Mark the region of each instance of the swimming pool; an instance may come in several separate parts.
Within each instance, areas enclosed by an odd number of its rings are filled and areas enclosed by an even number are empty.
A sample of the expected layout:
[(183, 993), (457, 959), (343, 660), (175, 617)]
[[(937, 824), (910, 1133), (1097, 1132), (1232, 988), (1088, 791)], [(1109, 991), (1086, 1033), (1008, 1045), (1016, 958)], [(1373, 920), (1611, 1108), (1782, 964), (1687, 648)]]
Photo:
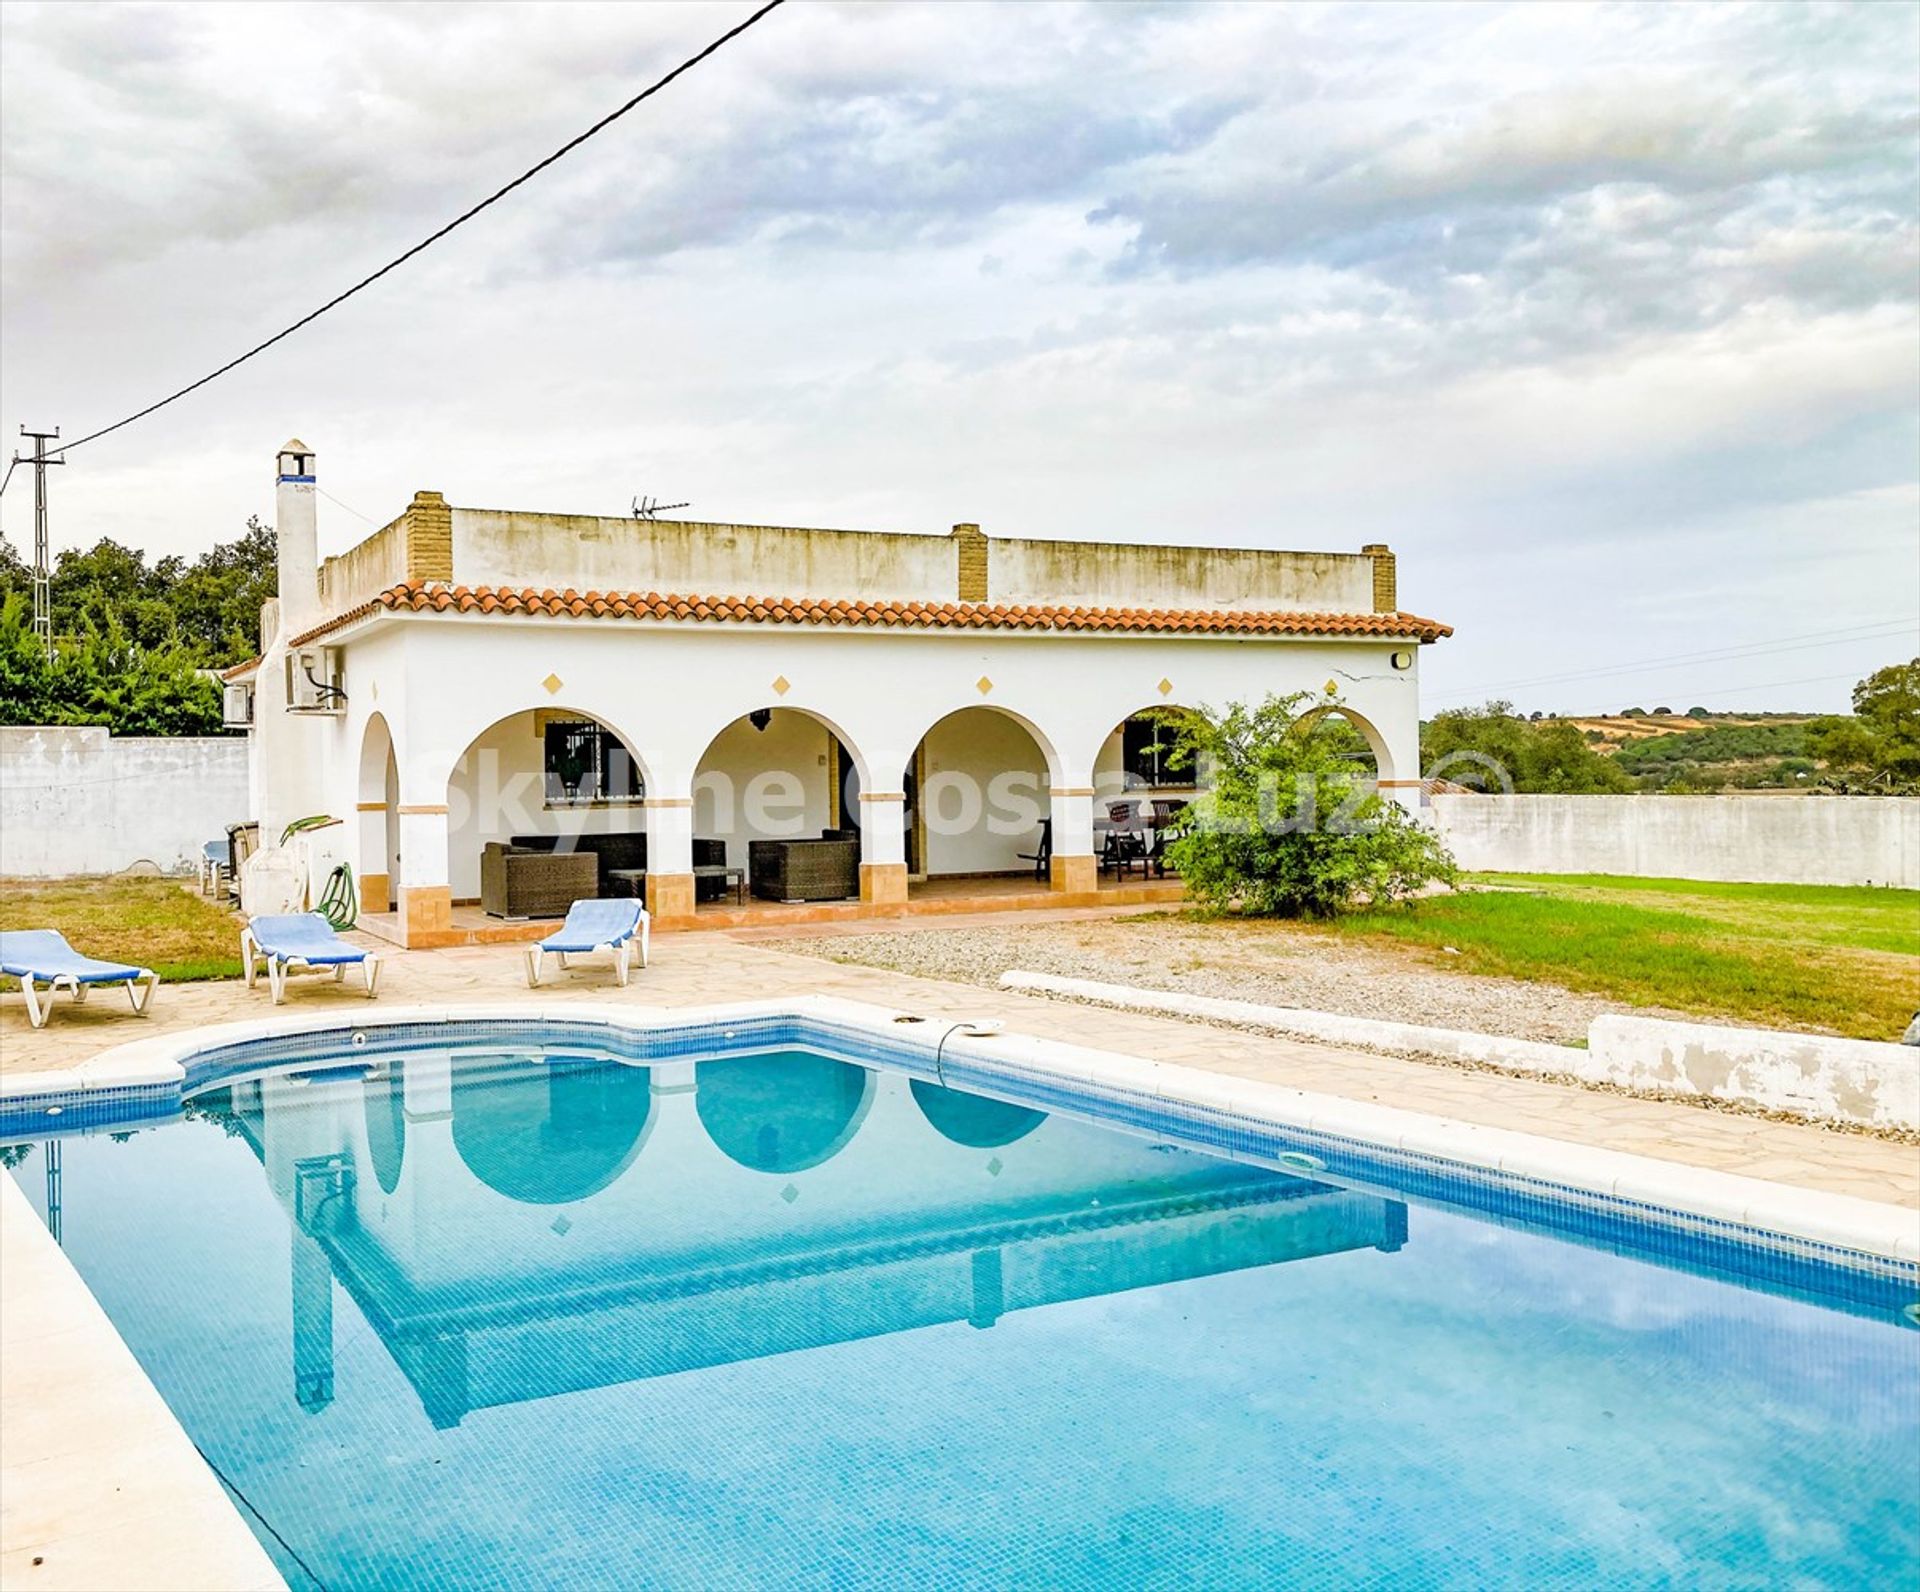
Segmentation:
[(1871, 1585), (1913, 1579), (1920, 1555), (1920, 1351), (1915, 1268), (1597, 1199), (1578, 1199), (1409, 1154), (1091, 1090), (913, 1045), (765, 1020), (655, 1034), (582, 1024), (418, 1025), (234, 1045), (198, 1058), (184, 1115), (161, 1094), (115, 1094), (54, 1117), (12, 1102), (13, 1171), (185, 1427), (237, 1492), (292, 1587), (1106, 1585)]

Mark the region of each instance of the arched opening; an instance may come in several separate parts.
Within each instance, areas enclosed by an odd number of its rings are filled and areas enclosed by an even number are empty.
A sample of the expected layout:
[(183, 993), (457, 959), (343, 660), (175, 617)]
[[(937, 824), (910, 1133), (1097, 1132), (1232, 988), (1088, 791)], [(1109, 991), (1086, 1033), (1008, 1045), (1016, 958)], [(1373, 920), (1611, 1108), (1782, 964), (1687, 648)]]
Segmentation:
[(1306, 712), (1299, 721), (1299, 730), (1324, 741), (1337, 758), (1350, 766), (1355, 777), (1370, 783), (1391, 777), (1391, 764), (1384, 739), (1369, 719), (1342, 704), (1334, 703)]
[(362, 911), (384, 912), (390, 909), (399, 856), (399, 779), (397, 758), (389, 724), (383, 715), (375, 711), (369, 719), (363, 734), (357, 782), (358, 882)]
[(1006, 887), (1032, 888), (1046, 883), (1051, 850), (1052, 788), (1060, 760), (1041, 732), (1030, 721), (998, 706), (978, 705), (955, 710), (935, 722), (922, 737), (901, 779), (905, 797), (906, 853), (911, 894), (925, 896)]
[(808, 710), (768, 705), (734, 719), (711, 740), (699, 762), (693, 782), (693, 866), (696, 904), (730, 906), (749, 890), (757, 897), (781, 901), (826, 901), (857, 897), (860, 892), (861, 762), (857, 751), (837, 727)]
[(926, 1120), (941, 1136), (960, 1146), (977, 1149), (999, 1148), (1012, 1144), (1030, 1133), (1048, 1118), (1045, 1112), (913, 1079), (909, 1084), (914, 1099)]
[(455, 1073), (452, 1089), (452, 1138), (461, 1160), (478, 1180), (505, 1197), (527, 1205), (575, 1204), (608, 1187), (638, 1155), (651, 1121), (654, 1103), (649, 1070), (601, 1058), (573, 1058), (553, 1054), (538, 1062), (500, 1058), (499, 1065), (472, 1067)]
[(872, 1074), (867, 1069), (828, 1057), (797, 1052), (721, 1059), (697, 1065), (695, 1105), (699, 1119), (715, 1146), (736, 1163), (757, 1171), (790, 1175), (819, 1165), (838, 1153), (854, 1136), (871, 1103)]
[(1197, 711), (1184, 705), (1163, 703), (1146, 706), (1126, 717), (1105, 736), (1094, 757), (1094, 852), (1101, 882), (1119, 883), (1138, 878), (1166, 878), (1171, 872), (1165, 856), (1169, 826), (1202, 788), (1204, 774), (1183, 747), (1182, 726)]
[(489, 915), (507, 918), (561, 917), (574, 899), (643, 893), (646, 864), (646, 771), (626, 736), (603, 718), (576, 708), (554, 706), (520, 711), (497, 720), (470, 743), (452, 769), (447, 786), (448, 883), (454, 904), (480, 904)]
[(404, 1104), (404, 1061), (396, 1056), (386, 1073), (365, 1078), (362, 1088), (365, 1128), (371, 1165), (380, 1188), (390, 1196), (397, 1190), (404, 1162), (406, 1135)]

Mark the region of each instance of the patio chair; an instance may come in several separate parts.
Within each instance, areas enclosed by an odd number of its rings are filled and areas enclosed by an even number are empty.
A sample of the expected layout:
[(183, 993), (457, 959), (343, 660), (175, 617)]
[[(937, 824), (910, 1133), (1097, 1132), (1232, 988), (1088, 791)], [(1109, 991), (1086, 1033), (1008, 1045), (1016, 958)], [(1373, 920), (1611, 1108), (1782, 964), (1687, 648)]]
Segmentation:
[(367, 998), (375, 998), (381, 958), (342, 939), (325, 917), (317, 912), (265, 915), (253, 918), (241, 932), (241, 954), (245, 984), (253, 989), (263, 961), (274, 1005), (284, 1002), (287, 974), (291, 971), (317, 971), (332, 968), (336, 982), (343, 980), (348, 966), (358, 965), (362, 968)]
[(1018, 853), (1017, 859), (1034, 863), (1034, 874), (1037, 882), (1048, 882), (1050, 878), (1053, 843), (1052, 838), (1052, 821), (1050, 817), (1041, 819), (1039, 838), (1035, 853)]
[(218, 898), (231, 872), (231, 840), (223, 838), (206, 842), (203, 846), (199, 869), (201, 893)]
[(650, 947), (650, 916), (638, 898), (578, 900), (572, 904), (560, 929), (527, 949), (527, 975), (529, 987), (539, 986), (543, 955), (550, 951), (558, 956), (562, 969), (567, 968), (567, 956), (606, 950), (613, 954), (617, 983), (624, 988), (628, 982), (632, 950), (637, 936), (641, 968), (647, 967)]
[[(153, 970), (91, 958), (74, 951), (60, 931), (46, 930), (0, 931), (0, 973), (19, 979), (33, 1029), (44, 1028), (52, 1007), (52, 994), (63, 988), (72, 991), (76, 1005), (83, 1004), (94, 984), (124, 983), (135, 1015), (146, 1015), (159, 980)], [(44, 1005), (35, 981), (46, 983)]]

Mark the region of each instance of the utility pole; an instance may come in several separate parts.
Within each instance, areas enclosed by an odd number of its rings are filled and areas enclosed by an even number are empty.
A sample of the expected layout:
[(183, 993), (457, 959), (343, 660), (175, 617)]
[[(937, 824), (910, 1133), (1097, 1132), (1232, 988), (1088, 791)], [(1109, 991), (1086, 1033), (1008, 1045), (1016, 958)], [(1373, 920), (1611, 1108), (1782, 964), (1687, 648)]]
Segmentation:
[(23, 424), (20, 435), (33, 439), (35, 446), (32, 456), (24, 461), (16, 449), (14, 463), (28, 462), (34, 465), (33, 630), (50, 659), (53, 653), (50, 606), (50, 563), (45, 468), (50, 464), (64, 464), (64, 459), (47, 458), (46, 443), (59, 438), (58, 427), (49, 433), (31, 432)]

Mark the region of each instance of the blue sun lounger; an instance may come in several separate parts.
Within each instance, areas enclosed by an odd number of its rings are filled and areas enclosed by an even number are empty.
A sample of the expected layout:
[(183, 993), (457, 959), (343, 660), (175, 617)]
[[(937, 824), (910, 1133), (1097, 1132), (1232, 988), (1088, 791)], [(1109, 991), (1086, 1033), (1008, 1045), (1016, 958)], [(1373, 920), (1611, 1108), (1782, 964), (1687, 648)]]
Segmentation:
[(637, 936), (641, 968), (647, 966), (650, 940), (650, 916), (637, 898), (580, 900), (573, 903), (561, 928), (527, 950), (527, 974), (529, 987), (539, 986), (542, 956), (549, 951), (557, 955), (564, 970), (567, 956), (605, 950), (613, 953), (617, 983), (624, 987), (628, 982), (633, 947)]
[(241, 932), (241, 954), (246, 985), (254, 988), (260, 963), (264, 962), (274, 1005), (284, 1002), (288, 971), (314, 971), (332, 968), (336, 981), (342, 980), (349, 965), (362, 967), (368, 999), (376, 995), (380, 957), (344, 941), (319, 912), (257, 916)]
[[(72, 991), (76, 1004), (83, 1004), (93, 984), (125, 983), (135, 1015), (146, 1015), (159, 980), (152, 970), (87, 957), (75, 951), (57, 930), (20, 930), (0, 932), (0, 973), (19, 979), (32, 1028), (44, 1027), (52, 1008), (52, 994), (63, 988)], [(35, 982), (46, 983), (44, 1005)]]

